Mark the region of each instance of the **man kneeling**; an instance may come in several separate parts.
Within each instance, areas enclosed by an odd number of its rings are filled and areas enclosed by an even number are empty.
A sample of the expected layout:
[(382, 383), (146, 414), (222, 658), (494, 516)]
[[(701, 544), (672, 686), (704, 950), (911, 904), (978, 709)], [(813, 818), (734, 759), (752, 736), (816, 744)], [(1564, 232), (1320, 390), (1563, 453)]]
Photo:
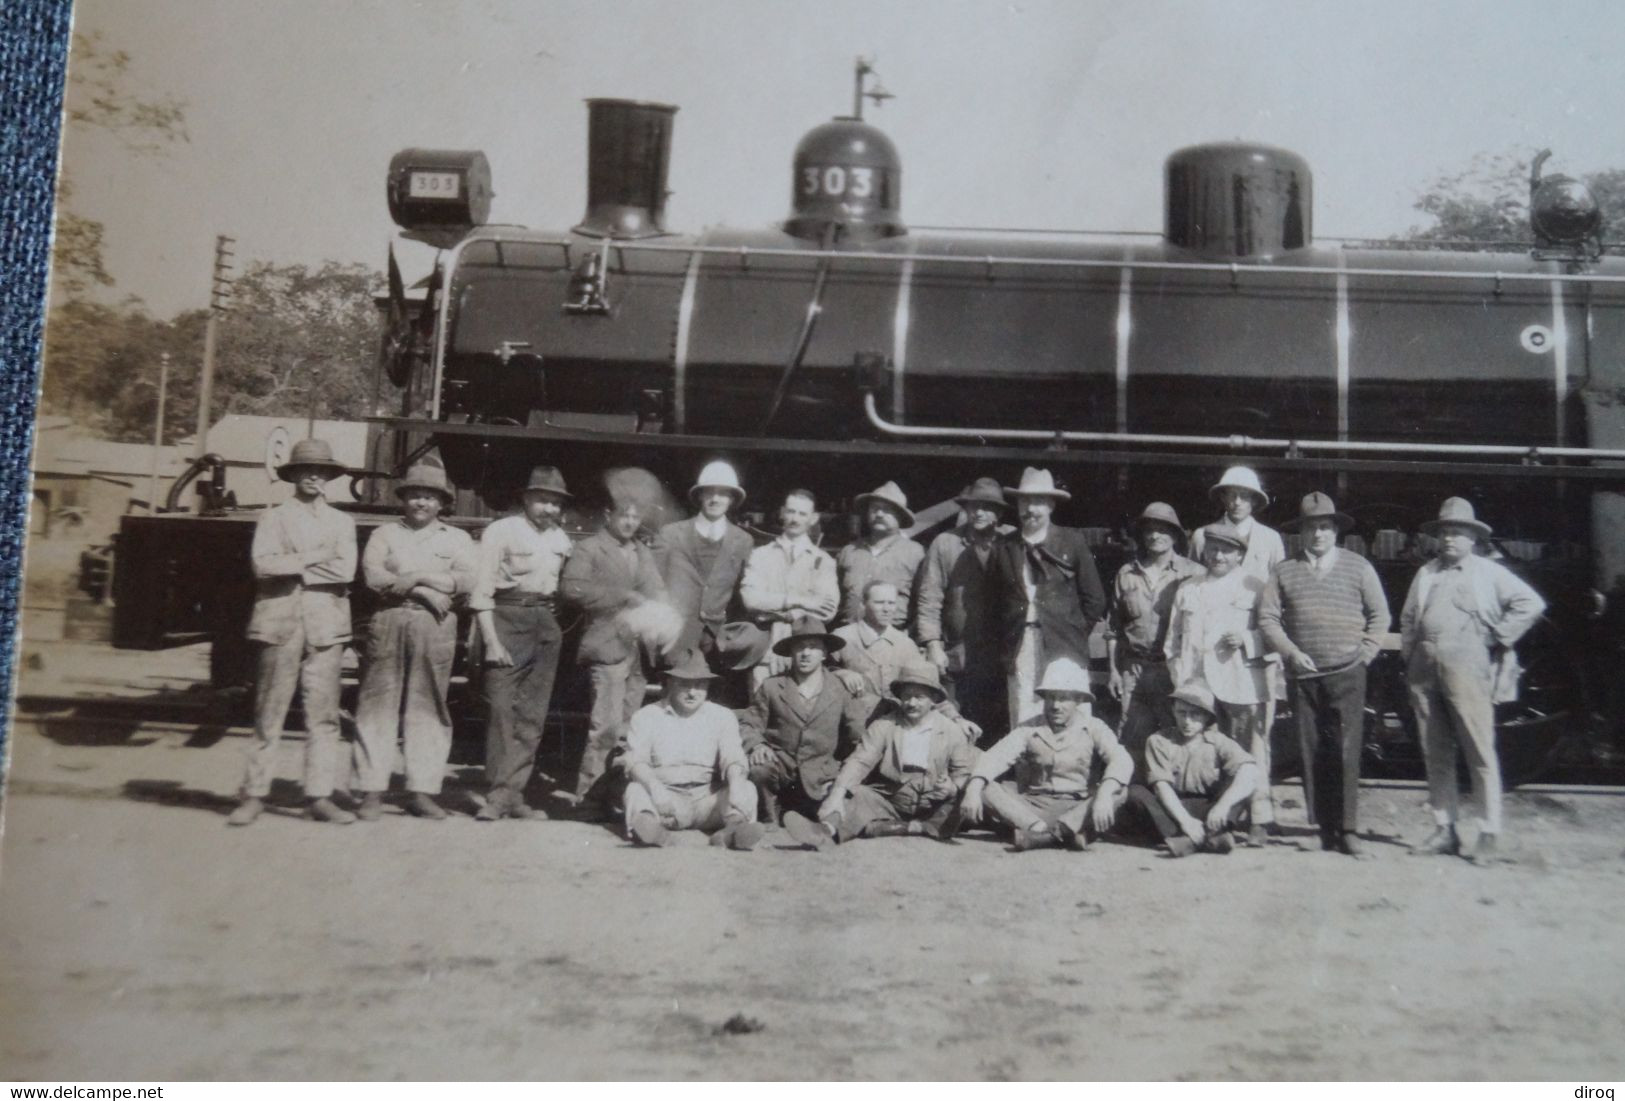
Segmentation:
[(750, 781), (735, 714), (707, 699), (714, 675), (699, 652), (691, 649), (666, 672), (664, 698), (637, 711), (629, 724), (624, 761), (631, 782), (625, 792), (625, 821), (629, 837), (640, 845), (657, 846), (668, 844), (670, 830), (697, 829), (713, 834), (711, 843), (748, 851), (760, 841), (764, 829), (756, 823), (757, 793)]
[[(784, 827), (797, 842), (819, 849), (854, 838), (915, 834), (949, 840), (957, 826), (959, 793), (970, 774), (974, 752), (957, 723), (933, 708), (946, 698), (935, 666), (928, 663), (905, 664), (890, 686), (899, 706), (896, 714), (873, 721), (858, 748), (847, 758), (818, 811), (817, 823), (793, 811), (784, 815)], [(875, 772), (873, 784), (864, 783)]]
[[(985, 807), (999, 821), (1014, 829), (1014, 844), (1017, 851), (1062, 845), (1080, 850), (1112, 826), (1133, 772), (1133, 760), (1106, 724), (1090, 713), (1094, 697), (1087, 672), (1069, 657), (1051, 661), (1036, 692), (1043, 702), (1043, 716), (1022, 723), (978, 757), (961, 805), (961, 815), (966, 822), (980, 821)], [(1091, 795), (1090, 784), (1093, 766), (1098, 759), (1105, 774)], [(998, 783), (1000, 777), (1015, 768), (1015, 790)]]
[(1230, 827), (1250, 824), (1249, 799), (1258, 783), (1258, 769), (1252, 757), (1218, 729), (1215, 699), (1206, 685), (1191, 681), (1172, 694), (1175, 726), (1152, 735), (1146, 744), (1146, 786), (1136, 785), (1130, 789), (1130, 798), (1146, 813), (1173, 857), (1185, 857), (1198, 850), (1228, 854), (1234, 845)]

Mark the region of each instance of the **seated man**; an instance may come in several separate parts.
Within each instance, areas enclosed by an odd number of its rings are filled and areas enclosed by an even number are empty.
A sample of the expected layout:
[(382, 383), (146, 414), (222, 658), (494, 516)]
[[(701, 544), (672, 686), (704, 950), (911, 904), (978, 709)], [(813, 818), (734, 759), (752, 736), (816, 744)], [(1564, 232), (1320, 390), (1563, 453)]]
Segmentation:
[[(978, 757), (961, 803), (961, 816), (968, 822), (980, 821), (985, 806), (994, 818), (1013, 828), (1017, 851), (1062, 845), (1082, 851), (1089, 842), (1112, 826), (1133, 772), (1133, 760), (1106, 724), (1091, 715), (1093, 696), (1088, 673), (1070, 658), (1058, 658), (1049, 665), (1036, 691), (1043, 704), (1043, 716), (1021, 724)], [(1097, 760), (1104, 766), (1104, 778), (1091, 794), (1091, 770)], [(1014, 767), (1014, 789), (996, 781)]]
[[(859, 748), (846, 760), (819, 809), (816, 823), (793, 811), (784, 816), (784, 827), (798, 843), (820, 849), (855, 838), (912, 834), (949, 840), (957, 826), (959, 793), (970, 774), (974, 752), (959, 726), (934, 707), (946, 698), (935, 666), (922, 662), (904, 667), (889, 687), (899, 702), (895, 716), (875, 720), (869, 727)], [(873, 785), (864, 783), (875, 772)]]
[(765, 832), (756, 822), (757, 794), (750, 782), (734, 713), (707, 699), (713, 674), (698, 651), (690, 650), (667, 670), (664, 699), (638, 709), (630, 722), (623, 761), (630, 779), (625, 795), (625, 821), (629, 837), (640, 845), (663, 846), (669, 842), (668, 830), (698, 829), (713, 834), (712, 844), (748, 851), (758, 843)]
[(790, 635), (772, 647), (778, 655), (790, 657), (790, 671), (769, 677), (756, 692), (749, 707), (741, 716), (741, 737), (766, 820), (777, 825), (783, 808), (814, 817), (844, 758), (863, 737), (868, 710), (861, 695), (850, 691), (839, 677), (824, 668), (826, 655), (843, 647), (843, 640), (826, 632), (823, 621), (804, 616), (792, 623)]
[(1145, 774), (1149, 787), (1136, 784), (1130, 790), (1130, 799), (1145, 812), (1173, 857), (1184, 857), (1200, 849), (1223, 854), (1234, 848), (1229, 828), (1250, 822), (1249, 801), (1257, 783), (1258, 771), (1253, 758), (1219, 730), (1213, 693), (1200, 682), (1190, 682), (1172, 693), (1176, 726), (1149, 736), (1146, 748)]
[(873, 704), (885, 698), (889, 686), (904, 666), (923, 662), (925, 658), (915, 642), (894, 624), (899, 598), (898, 587), (889, 581), (871, 580), (862, 589), (862, 618), (839, 628), (835, 634), (844, 644), (832, 659), (844, 670), (851, 671), (841, 679), (857, 691), (860, 683), (852, 674), (860, 676)]

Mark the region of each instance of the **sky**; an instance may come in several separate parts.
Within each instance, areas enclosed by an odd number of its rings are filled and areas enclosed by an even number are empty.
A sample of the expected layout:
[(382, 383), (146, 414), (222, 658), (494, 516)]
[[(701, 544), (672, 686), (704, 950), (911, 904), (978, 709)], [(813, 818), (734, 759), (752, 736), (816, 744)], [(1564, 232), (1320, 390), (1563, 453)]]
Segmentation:
[[(233, 235), (240, 262), (360, 262), (381, 270), (393, 230), (383, 198), (388, 158), (404, 146), (484, 149), (497, 191), (490, 220), (564, 230), (585, 211), (586, 97), (646, 98), (677, 105), (667, 228), (761, 227), (788, 214), (791, 153), (804, 131), (850, 109), (853, 58), (868, 54), (894, 98), (866, 115), (895, 141), (903, 160), (902, 212), (909, 224), (1160, 230), (1162, 162), (1171, 150), (1200, 141), (1243, 139), (1283, 146), (1306, 156), (1313, 170), (1317, 236), (1386, 236), (1428, 221), (1411, 206), (1429, 182), (1480, 154), (1553, 148), (1548, 170), (1576, 175), (1625, 165), (1625, 75), (1611, 50), (1625, 30), (1625, 4), (1596, 2), (1236, 0), (1226, 3), (1095, 0), (462, 0), (78, 0), (74, 26), (132, 54), (131, 90), (184, 101), (189, 140), (158, 155), (139, 155), (110, 135), (69, 127), (62, 150), (77, 213), (105, 222), (111, 300), (137, 294), (158, 317), (206, 304), (215, 233)], [(400, 250), (408, 278), (427, 271), (433, 253), (409, 243)]]

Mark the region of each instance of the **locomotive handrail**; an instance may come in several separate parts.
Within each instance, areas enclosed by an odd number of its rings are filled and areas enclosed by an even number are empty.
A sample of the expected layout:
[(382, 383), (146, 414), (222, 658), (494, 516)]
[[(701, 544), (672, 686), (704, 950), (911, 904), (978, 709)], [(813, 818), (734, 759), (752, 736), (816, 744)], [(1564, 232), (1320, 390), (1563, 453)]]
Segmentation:
[[(908, 262), (959, 265), (1079, 269), (1206, 272), (1232, 274), (1340, 276), (1538, 283), (1625, 284), (1625, 275), (1542, 273), (1486, 270), (1470, 272), (1423, 268), (1329, 267), (1294, 264), (1145, 260), (1128, 258), (1110, 259), (935, 254), (920, 252), (899, 253), (805, 248), (757, 248), (749, 246), (624, 242), (615, 247), (626, 252), (669, 253), (728, 257), (747, 267), (752, 258), (799, 258), (821, 260), (851, 260), (903, 264)], [(544, 239), (528, 243), (558, 246), (567, 242)]]
[(1625, 451), (1568, 447), (1526, 447), (1515, 445), (1438, 444), (1368, 441), (1309, 440), (1253, 437), (1245, 435), (1207, 436), (1055, 430), (982, 428), (947, 426), (904, 425), (886, 420), (880, 413), (873, 392), (864, 394), (864, 410), (871, 426), (889, 435), (904, 438), (941, 438), (1043, 442), (1098, 443), (1219, 448), (1235, 451), (1344, 452), (1520, 458), (1531, 461), (1547, 459), (1625, 460)]

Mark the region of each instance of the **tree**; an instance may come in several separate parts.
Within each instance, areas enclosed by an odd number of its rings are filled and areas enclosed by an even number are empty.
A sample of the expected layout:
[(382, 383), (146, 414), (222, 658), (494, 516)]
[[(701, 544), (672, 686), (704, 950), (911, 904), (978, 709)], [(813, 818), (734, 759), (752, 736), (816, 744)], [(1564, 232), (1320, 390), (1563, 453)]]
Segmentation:
[[(1512, 151), (1504, 153), (1478, 153), (1464, 170), (1438, 176), (1412, 205), (1435, 221), (1430, 227), (1412, 227), (1406, 235), (1409, 240), (1428, 241), (1476, 242), (1486, 248), (1496, 245), (1526, 247), (1534, 242), (1528, 212), (1529, 176), (1533, 152)], [(1605, 241), (1625, 235), (1625, 169), (1611, 169), (1579, 176), (1599, 202), (1603, 216)]]

